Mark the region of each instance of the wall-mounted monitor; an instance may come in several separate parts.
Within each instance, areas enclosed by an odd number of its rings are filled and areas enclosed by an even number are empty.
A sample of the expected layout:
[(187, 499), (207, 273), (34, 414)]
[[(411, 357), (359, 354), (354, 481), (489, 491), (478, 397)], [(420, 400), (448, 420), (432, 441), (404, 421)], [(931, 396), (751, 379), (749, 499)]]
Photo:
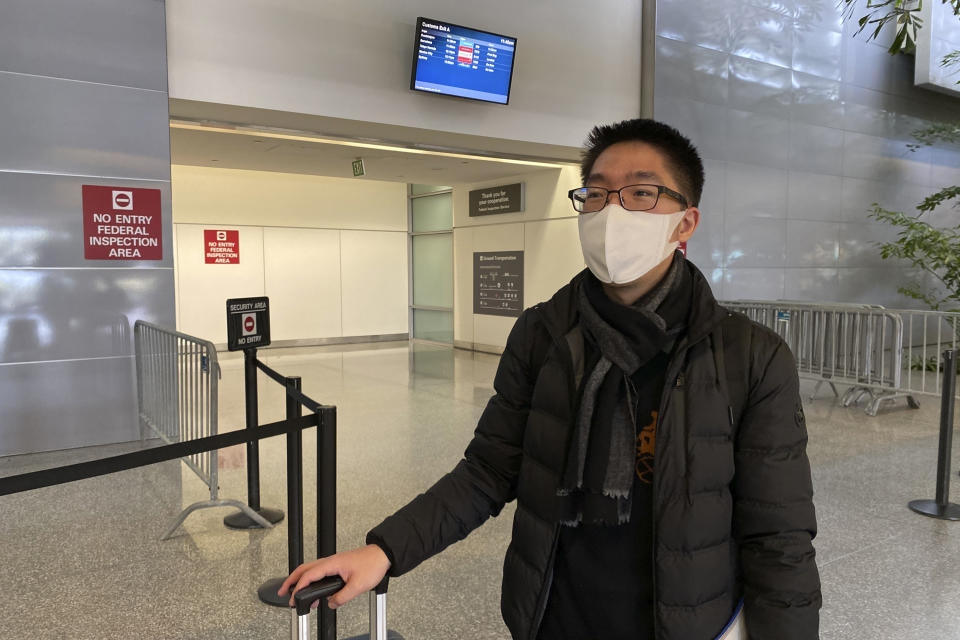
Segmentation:
[(410, 88), (414, 90), (503, 104), (509, 101), (517, 38), (469, 28), (442, 21), (419, 17), (417, 21), (415, 46)]

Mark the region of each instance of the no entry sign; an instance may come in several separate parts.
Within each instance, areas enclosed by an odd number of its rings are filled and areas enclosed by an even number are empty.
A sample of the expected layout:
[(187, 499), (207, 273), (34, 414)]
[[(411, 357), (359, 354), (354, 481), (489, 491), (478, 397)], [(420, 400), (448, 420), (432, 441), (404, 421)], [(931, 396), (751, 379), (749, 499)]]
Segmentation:
[(204, 230), (205, 264), (239, 264), (239, 230), (211, 230)]
[(82, 185), (82, 196), (84, 243), (84, 258), (90, 260), (162, 260), (161, 190), (155, 189)]
[(269, 302), (268, 297), (251, 297), (253, 298), (230, 299), (226, 301), (227, 318), (228, 350), (233, 351), (268, 346), (270, 341)]

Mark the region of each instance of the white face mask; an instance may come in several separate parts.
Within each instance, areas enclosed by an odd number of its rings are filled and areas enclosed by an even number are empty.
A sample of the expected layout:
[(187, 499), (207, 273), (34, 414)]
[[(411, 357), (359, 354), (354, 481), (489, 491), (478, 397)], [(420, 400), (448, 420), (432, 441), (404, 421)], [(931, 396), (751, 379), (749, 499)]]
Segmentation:
[(674, 252), (679, 243), (669, 240), (686, 210), (668, 214), (652, 214), (648, 212), (629, 212), (619, 205), (609, 204), (600, 211), (578, 215), (580, 241), (585, 261), (591, 272), (602, 282), (621, 284), (632, 282), (645, 274)]

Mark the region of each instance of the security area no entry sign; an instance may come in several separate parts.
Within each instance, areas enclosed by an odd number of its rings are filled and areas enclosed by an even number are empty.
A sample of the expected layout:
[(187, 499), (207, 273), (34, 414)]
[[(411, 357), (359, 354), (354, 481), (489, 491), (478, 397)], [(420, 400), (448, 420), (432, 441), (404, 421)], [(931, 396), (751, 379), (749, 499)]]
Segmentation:
[(229, 299), (226, 302), (227, 316), (228, 350), (235, 351), (266, 346), (270, 345), (269, 302), (267, 297), (254, 297), (250, 298)]

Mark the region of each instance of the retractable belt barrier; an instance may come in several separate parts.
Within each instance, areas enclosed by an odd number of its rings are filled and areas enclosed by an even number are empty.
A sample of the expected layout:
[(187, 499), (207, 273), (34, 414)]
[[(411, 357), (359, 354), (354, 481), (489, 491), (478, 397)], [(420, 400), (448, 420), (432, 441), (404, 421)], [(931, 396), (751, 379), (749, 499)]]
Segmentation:
[[(302, 429), (317, 427), (317, 498), (316, 525), (318, 558), (336, 554), (336, 407), (321, 404), (302, 393), (300, 377), (284, 376), (257, 359), (257, 347), (270, 345), (269, 299), (265, 297), (228, 299), (226, 304), (229, 351), (244, 351), (245, 430), (217, 434), (219, 364), (211, 342), (138, 320), (135, 327), (138, 403), (140, 424), (160, 437), (166, 445), (96, 460), (0, 478), (0, 496), (8, 495), (78, 481), (180, 458), (210, 487), (211, 499), (186, 508), (164, 538), (170, 537), (192, 510), (212, 506), (237, 506), (242, 510), (223, 519), (227, 526), (237, 529), (268, 528), (285, 517), (280, 510), (261, 507), (259, 480), (259, 440), (286, 434), (288, 525), (288, 575), (303, 562), (303, 474)], [(217, 499), (217, 450), (243, 443), (247, 445), (248, 504)], [(257, 370), (285, 388), (286, 420), (259, 425)], [(317, 599), (343, 583), (338, 575), (297, 593), (297, 607), (292, 608), (291, 631), (293, 637), (306, 637), (306, 616), (301, 616), (307, 598)], [(371, 592), (370, 640), (387, 640), (385, 616), (387, 579)], [(288, 608), (289, 598), (277, 595), (285, 576), (266, 581), (257, 591), (262, 602)], [(328, 607), (318, 607), (318, 640), (336, 640), (336, 612)], [(312, 413), (301, 416), (304, 407)]]
[[(302, 394), (299, 378), (283, 376), (257, 360), (254, 352), (252, 357), (257, 367), (273, 379), (284, 384), (287, 394), (287, 419), (246, 429), (188, 440), (101, 459), (0, 478), (0, 496), (4, 496), (64, 484), (201, 454), (220, 449), (286, 434), (287, 442), (288, 543), (290, 572), (303, 562), (302, 430), (317, 426), (317, 512), (316, 524), (318, 557), (336, 554), (336, 444), (337, 412), (335, 406), (323, 405)], [(336, 612), (326, 607), (319, 607), (318, 636), (319, 640), (336, 640)], [(386, 582), (375, 592), (371, 592), (371, 601), (384, 610)], [(296, 608), (292, 608), (292, 629), (294, 637), (304, 624), (299, 618)], [(309, 407), (311, 414), (300, 416), (301, 406)], [(275, 597), (279, 583), (272, 587)], [(378, 633), (370, 638), (386, 638)], [(324, 588), (329, 589), (329, 582), (324, 582)], [(283, 598), (283, 606), (287, 606), (287, 598)]]
[[(318, 426), (319, 422), (317, 414), (302, 417), (295, 421), (283, 420), (260, 426), (256, 435), (252, 436), (245, 431), (236, 431), (184, 442), (161, 446), (96, 460), (4, 477), (0, 477), (0, 496), (8, 495), (77, 481), (128, 470), (245, 443), (252, 437), (258, 440), (268, 438), (303, 429)], [(324, 407), (334, 411), (336, 407)]]

